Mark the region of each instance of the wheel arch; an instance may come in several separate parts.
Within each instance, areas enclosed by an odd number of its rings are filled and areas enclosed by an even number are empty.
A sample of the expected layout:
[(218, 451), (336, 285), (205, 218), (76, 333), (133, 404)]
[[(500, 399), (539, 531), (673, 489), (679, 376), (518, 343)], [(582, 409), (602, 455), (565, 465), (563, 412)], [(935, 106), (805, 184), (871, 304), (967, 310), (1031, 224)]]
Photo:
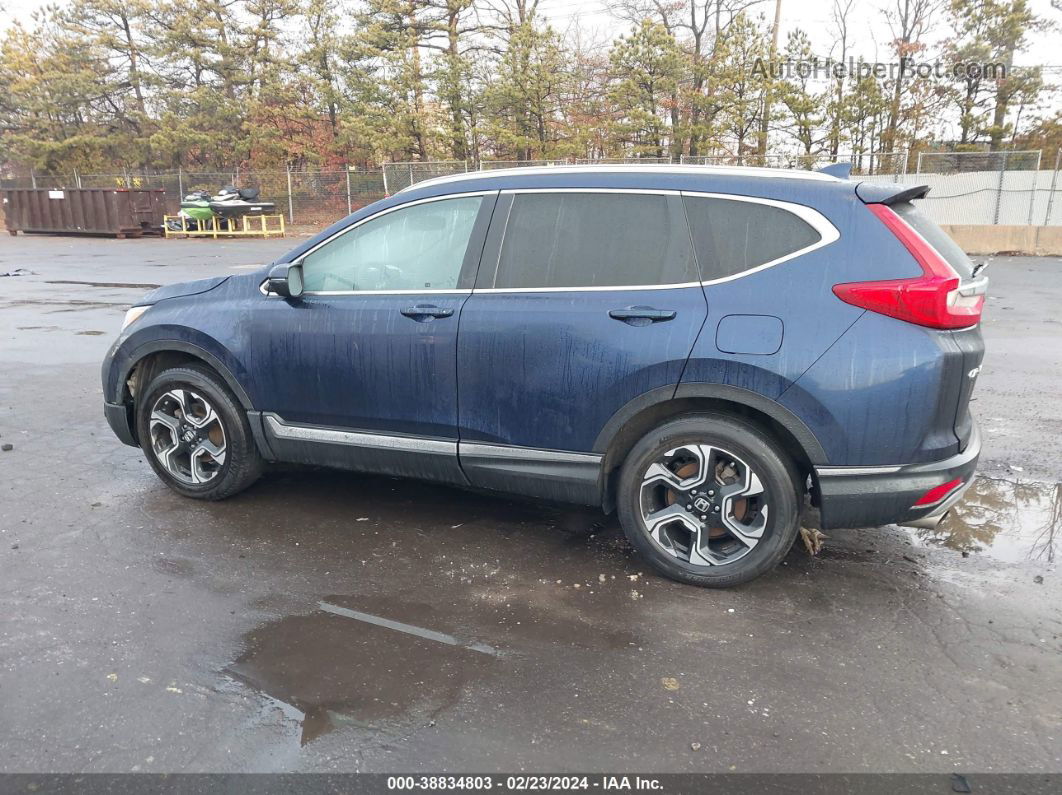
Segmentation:
[(187, 342), (171, 340), (158, 340), (138, 347), (122, 370), (118, 385), (118, 403), (125, 406), (125, 417), (131, 441), (135, 444), (139, 443), (135, 413), (136, 392), (161, 370), (192, 364), (204, 365), (217, 374), (232, 393), (241, 407), (246, 413), (252, 436), (260, 455), (268, 460), (274, 460), (274, 455), (262, 430), (260, 412), (255, 411), (248, 393), (231, 371), (220, 358), (199, 346)]
[(804, 477), (812, 473), (815, 465), (824, 463), (828, 460), (822, 445), (802, 420), (777, 402), (749, 390), (722, 384), (681, 384), (656, 388), (630, 401), (613, 415), (599, 434), (594, 445), (594, 451), (603, 455), (601, 470), (603, 506), (607, 512), (614, 508), (615, 483), (621, 465), (636, 442), (650, 430), (662, 423), (680, 416), (709, 411), (731, 415), (752, 423), (775, 439), (790, 456)]
[(220, 376), (245, 411), (254, 410), (249, 395), (227, 366), (215, 355), (195, 344), (174, 340), (159, 340), (142, 345), (134, 352), (119, 378), (119, 397), (123, 403), (133, 402), (136, 390), (162, 369), (188, 364), (205, 364)]

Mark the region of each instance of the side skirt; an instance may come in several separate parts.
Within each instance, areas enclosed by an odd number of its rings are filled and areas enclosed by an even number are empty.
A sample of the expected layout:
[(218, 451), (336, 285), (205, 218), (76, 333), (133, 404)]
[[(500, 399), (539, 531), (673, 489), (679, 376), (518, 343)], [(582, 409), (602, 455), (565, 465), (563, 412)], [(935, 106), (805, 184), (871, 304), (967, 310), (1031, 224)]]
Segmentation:
[(470, 483), (475, 486), (496, 491), (556, 501), (598, 506), (602, 505), (601, 471), (602, 455), (577, 453), (508, 446), (461, 442), (459, 446), (460, 463)]
[(288, 423), (274, 413), (262, 413), (262, 434), (275, 460), (316, 465), (462, 485), (469, 485), (458, 464), (456, 440), (381, 434), (320, 426)]
[(554, 501), (601, 506), (602, 490), (601, 481), (602, 455), (594, 453), (577, 453), (502, 445), (461, 442), (451, 439), (391, 435), (321, 426), (290, 423), (273, 413), (247, 412), (251, 427), (263, 456), (271, 460), (310, 464), (447, 483)]

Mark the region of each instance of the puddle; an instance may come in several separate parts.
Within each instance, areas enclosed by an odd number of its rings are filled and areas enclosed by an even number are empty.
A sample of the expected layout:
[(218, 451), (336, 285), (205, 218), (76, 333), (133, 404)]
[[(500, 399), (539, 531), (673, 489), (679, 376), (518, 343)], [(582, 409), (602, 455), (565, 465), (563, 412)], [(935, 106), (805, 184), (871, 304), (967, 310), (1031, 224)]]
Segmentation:
[(381, 731), (393, 725), (406, 726), (430, 722), (438, 712), (456, 703), (467, 686), (489, 674), (499, 663), (497, 658), (452, 637), (453, 642), (440, 642), (425, 628), (426, 637), (409, 631), (409, 624), (400, 629), (323, 609), (307, 615), (286, 617), (260, 626), (245, 636), (245, 652), (225, 671), (243, 683), (299, 712), (287, 714), (301, 721), (301, 745), (346, 724)]
[(963, 500), (935, 530), (907, 528), (913, 539), (924, 546), (943, 547), (965, 553), (982, 555), (1004, 563), (1053, 563), (1062, 543), (1062, 484), (986, 477), (981, 476), (967, 491)]
[(574, 648), (598, 651), (620, 651), (641, 645), (646, 641), (628, 626), (631, 583), (624, 577), (604, 584), (596, 582), (596, 577), (588, 577), (578, 590), (556, 585), (553, 580), (527, 591), (495, 585), (470, 586), (464, 589), (460, 597), (431, 604), (405, 601), (399, 603), (385, 597), (368, 595), (357, 598), (334, 596), (328, 600), (332, 605), (395, 617), (420, 627), (442, 628), (459, 638), (490, 638), (500, 649), (481, 643), (462, 642), (467, 646), (500, 656), (540, 653), (544, 650)]
[(314, 613), (284, 617), (259, 626), (244, 636), (244, 652), (224, 672), (282, 706), (282, 713), (300, 723), (302, 745), (342, 726), (398, 735), (429, 723), (467, 694), (489, 686), (489, 679), (503, 670), (514, 671), (538, 655), (572, 648), (595, 651), (625, 651), (644, 642), (623, 626), (630, 620), (615, 608), (618, 600), (625, 606), (630, 602), (626, 580), (613, 583), (615, 593), (596, 608), (571, 604), (572, 594), (551, 584), (535, 594), (538, 604), (520, 596), (464, 592), (462, 598), (446, 598), (443, 591), (435, 602), (407, 602), (377, 594), (358, 597), (333, 595), (321, 601)]

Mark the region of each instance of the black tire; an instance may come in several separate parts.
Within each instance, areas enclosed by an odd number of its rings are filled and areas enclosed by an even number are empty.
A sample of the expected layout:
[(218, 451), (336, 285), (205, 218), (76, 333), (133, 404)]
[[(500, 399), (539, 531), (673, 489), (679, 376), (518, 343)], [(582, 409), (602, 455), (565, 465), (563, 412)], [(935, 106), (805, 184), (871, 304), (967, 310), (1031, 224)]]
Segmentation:
[[(162, 481), (173, 490), (186, 497), (214, 501), (227, 498), (245, 489), (258, 479), (263, 469), (263, 461), (254, 442), (244, 410), (218, 375), (207, 366), (187, 365), (161, 371), (154, 376), (137, 398), (137, 418), (138, 438), (149, 463)], [(187, 483), (174, 476), (160, 460), (154, 449), (150, 427), (150, 415), (158, 400), (168, 392), (184, 389), (197, 393), (213, 408), (224, 431), (225, 454), (224, 462), (215, 468), (209, 481), (202, 483)]]
[[(773, 569), (786, 555), (798, 535), (801, 502), (798, 475), (792, 462), (775, 441), (758, 427), (728, 415), (705, 413), (680, 417), (655, 428), (638, 441), (627, 456), (620, 472), (617, 496), (618, 513), (626, 537), (642, 556), (660, 573), (674, 580), (705, 587), (725, 588), (745, 583)], [(643, 517), (642, 499), (643, 479), (650, 465), (666, 456), (669, 451), (690, 444), (707, 445), (724, 450), (741, 459), (756, 475), (762, 484), (768, 507), (765, 524), (758, 542), (735, 560), (719, 565), (695, 565), (668, 552), (650, 535)]]

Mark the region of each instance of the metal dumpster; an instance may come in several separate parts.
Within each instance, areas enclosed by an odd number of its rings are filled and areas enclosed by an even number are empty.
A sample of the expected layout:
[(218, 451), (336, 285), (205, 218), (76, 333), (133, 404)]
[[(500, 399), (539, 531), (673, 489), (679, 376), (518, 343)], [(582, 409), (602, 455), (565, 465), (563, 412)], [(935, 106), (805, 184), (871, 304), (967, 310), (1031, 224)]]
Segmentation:
[(7, 230), (12, 235), (21, 232), (67, 234), (98, 234), (113, 235), (119, 238), (161, 233), (165, 211), (165, 189), (138, 189), (86, 188), (82, 189), (7, 189), (3, 191), (2, 205)]

